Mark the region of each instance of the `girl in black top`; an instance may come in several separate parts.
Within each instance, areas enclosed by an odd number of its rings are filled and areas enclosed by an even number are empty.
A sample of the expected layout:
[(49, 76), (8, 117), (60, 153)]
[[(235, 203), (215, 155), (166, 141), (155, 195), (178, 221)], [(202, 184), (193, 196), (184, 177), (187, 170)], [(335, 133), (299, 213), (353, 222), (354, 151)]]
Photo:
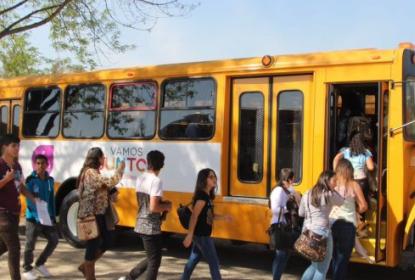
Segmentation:
[(221, 219), (230, 220), (230, 216), (226, 215), (224, 216), (214, 215), (214, 209), (213, 202), (215, 195), (215, 191), (217, 184), (217, 178), (215, 172), (211, 169), (207, 168), (199, 171), (192, 201), (193, 208), (190, 220), (188, 233), (183, 241), (183, 245), (187, 248), (193, 243), (190, 257), (185, 267), (181, 280), (187, 280), (189, 279), (195, 267), (203, 256), (208, 263), (210, 270), (211, 278), (214, 280), (218, 280), (222, 279), (219, 269), (219, 262), (213, 240), (211, 238), (213, 219)]

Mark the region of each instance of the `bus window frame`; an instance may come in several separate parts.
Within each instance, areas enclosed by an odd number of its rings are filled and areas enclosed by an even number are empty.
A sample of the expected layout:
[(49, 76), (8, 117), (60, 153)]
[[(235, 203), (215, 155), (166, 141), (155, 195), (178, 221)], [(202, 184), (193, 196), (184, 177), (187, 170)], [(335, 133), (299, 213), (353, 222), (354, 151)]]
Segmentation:
[[(64, 91), (63, 90), (60, 86), (56, 85), (45, 85), (47, 86), (42, 86), (32, 87), (26, 88), (24, 92), (22, 109), (21, 116), (22, 116), (21, 123), (21, 127), (19, 128), (23, 137), (28, 139), (33, 138), (43, 138), (54, 139), (58, 138), (61, 132), (62, 128), (63, 118), (63, 107), (62, 109), (63, 102), (62, 95)], [(25, 132), (24, 126), (25, 128), (25, 122), (24, 122), (26, 110), (27, 100), (27, 93), (31, 90), (48, 89), (50, 88), (55, 88), (59, 89), (59, 112), (58, 110), (59, 115), (58, 122), (59, 120), (59, 125), (57, 134), (54, 136), (45, 136), (27, 135), (23, 132)], [(44, 111), (47, 112), (49, 111)]]
[(300, 165), (301, 169), (301, 173), (297, 174), (293, 167), (288, 167), (293, 170), (294, 174), (294, 179), (298, 179), (298, 181), (294, 181), (293, 184), (295, 186), (302, 184), (304, 169), (304, 136), (305, 122), (304, 124), (305, 118), (305, 95), (303, 91), (299, 89), (285, 89), (278, 92), (276, 96), (276, 114), (277, 112), (276, 121), (276, 136), (275, 159), (275, 178), (278, 183), (279, 179), (279, 165), (278, 167), (279, 145), (280, 141), (278, 132), (279, 128), (279, 114), (280, 94), (288, 92), (297, 92), (301, 93), (302, 101), (302, 110), (301, 131), (301, 163)]
[[(66, 110), (65, 111), (66, 100), (66, 96), (67, 92), (70, 87), (85, 86), (103, 86), (104, 90), (104, 99), (103, 104), (104, 106), (102, 111), (103, 113), (103, 127), (101, 135), (96, 137), (72, 137), (66, 136), (64, 132), (64, 128), (62, 126), (61, 129), (63, 138), (68, 139), (99, 139), (103, 137), (105, 134), (107, 117), (107, 97), (108, 93), (107, 86), (103, 83), (94, 83), (86, 84), (82, 83), (80, 84), (69, 84), (65, 87), (64, 94), (62, 102), (62, 123), (64, 118), (64, 117)], [(77, 110), (72, 113), (86, 112)], [(92, 111), (95, 112), (101, 112), (99, 111)]]
[[(403, 124), (405, 124), (407, 123), (415, 120), (408, 120), (406, 119), (407, 107), (406, 97), (407, 93), (407, 85), (411, 82), (414, 86), (415, 89), (415, 75), (409, 75), (407, 76), (406, 76), (404, 82), (402, 102), (403, 104), (403, 117), (402, 115)], [(408, 127), (403, 127), (403, 132), (404, 140), (408, 142), (415, 142), (415, 135), (409, 135), (407, 128)], [(411, 124), (411, 125), (415, 125), (415, 124)]]
[[(184, 141), (194, 141), (201, 142), (210, 140), (214, 138), (216, 133), (217, 111), (217, 99), (218, 93), (217, 88), (217, 82), (215, 78), (211, 76), (204, 76), (202, 77), (185, 77), (165, 79), (162, 83), (160, 89), (160, 101), (158, 113), (158, 129), (157, 131), (159, 138), (165, 141), (179, 140)], [(161, 117), (162, 111), (173, 111), (182, 110), (184, 111), (189, 110), (198, 110), (196, 109), (205, 110), (209, 110), (209, 109), (214, 111), (214, 119), (212, 133), (211, 137), (203, 138), (196, 138), (170, 137), (166, 138), (161, 136)], [(176, 82), (185, 81), (188, 80), (213, 80), (213, 87), (215, 94), (212, 106), (208, 107), (209, 106), (193, 106), (187, 107), (183, 109), (183, 107), (172, 107), (164, 108), (164, 101), (165, 88), (166, 84), (173, 81)]]
[[(239, 101), (238, 106), (239, 116), (238, 125), (242, 124), (241, 123), (241, 107), (240, 105), (242, 96), (246, 94), (261, 94), (263, 101), (262, 105), (263, 105), (262, 109), (265, 111), (266, 100), (265, 95), (262, 91), (245, 91), (239, 94)], [(239, 159), (238, 161), (237, 170), (236, 170), (238, 181), (245, 184), (259, 184), (263, 181), (264, 177), (264, 170), (265, 172), (264, 163), (265, 159), (266, 158), (262, 157), (262, 171), (261, 178), (257, 181), (251, 181), (241, 180), (240, 176), (239, 175)], [(262, 149), (262, 153), (263, 155), (267, 148), (268, 147), (264, 147), (265, 137), (266, 137), (265, 130), (265, 116), (263, 116), (262, 129), (262, 141), (263, 145)], [(240, 139), (239, 135), (240, 129), (240, 125), (238, 128), (238, 142)], [(239, 142), (238, 143), (238, 158), (240, 149)]]
[[(159, 106), (158, 105), (158, 98), (160, 94), (158, 82), (154, 80), (140, 80), (138, 81), (128, 81), (117, 83), (112, 83), (109, 88), (108, 101), (107, 114), (108, 116), (106, 120), (106, 130), (105, 134), (109, 139), (120, 140), (149, 140), (153, 139), (156, 135), (158, 130), (157, 126), (159, 114), (158, 111)], [(108, 121), (109, 121), (111, 112), (123, 112), (127, 111), (144, 111), (155, 112), (154, 129), (152, 136), (148, 137), (113, 137), (109, 135), (109, 125)], [(117, 86), (124, 85), (140, 85), (142, 84), (153, 84), (155, 87), (155, 94), (153, 108), (151, 109), (146, 109), (149, 108), (144, 106), (128, 107), (112, 108), (112, 104), (113, 88)]]

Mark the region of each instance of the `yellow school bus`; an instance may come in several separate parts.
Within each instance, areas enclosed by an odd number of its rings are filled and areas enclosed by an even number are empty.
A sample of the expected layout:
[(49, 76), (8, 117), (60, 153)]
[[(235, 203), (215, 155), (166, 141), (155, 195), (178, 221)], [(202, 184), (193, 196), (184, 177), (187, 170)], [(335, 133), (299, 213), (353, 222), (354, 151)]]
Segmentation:
[[(270, 220), (268, 197), (278, 178), (280, 168), (291, 167), (295, 173), (295, 186), (301, 193), (312, 187), (322, 170), (331, 168), (333, 158), (346, 142), (347, 136), (347, 125), (353, 117), (366, 117), (371, 133), (370, 145), (377, 168), (372, 174), (368, 237), (362, 238), (362, 243), (376, 260), (376, 265), (395, 266), (413, 261), (415, 201), (415, 53), (413, 44), (403, 42), (397, 49), (389, 50), (368, 49), (292, 55), (268, 55), (252, 58), (104, 70), (93, 72), (23, 77), (0, 81), (0, 134), (13, 133), (22, 137), (20, 159), (25, 175), (31, 173), (34, 155), (41, 153), (49, 158), (49, 171), (56, 181), (56, 203), (62, 235), (73, 245), (81, 246), (76, 234), (76, 216), (78, 204), (75, 182), (87, 151), (92, 146), (100, 146), (107, 156), (103, 172), (110, 172), (122, 159), (126, 160), (126, 173), (119, 186), (120, 194), (116, 207), (120, 217), (120, 226), (135, 227), (137, 207), (134, 182), (146, 168), (145, 153), (156, 148), (165, 154), (166, 162), (161, 174), (165, 197), (173, 202), (174, 208), (191, 200), (198, 170), (208, 167), (217, 171), (219, 185), (215, 205), (215, 212), (232, 214), (233, 221), (228, 223), (219, 221), (215, 224), (213, 235), (217, 238), (267, 244), (269, 239), (266, 233)], [(161, 227), (165, 232), (184, 233), (173, 210)], [(354, 256), (353, 261), (364, 262)]]

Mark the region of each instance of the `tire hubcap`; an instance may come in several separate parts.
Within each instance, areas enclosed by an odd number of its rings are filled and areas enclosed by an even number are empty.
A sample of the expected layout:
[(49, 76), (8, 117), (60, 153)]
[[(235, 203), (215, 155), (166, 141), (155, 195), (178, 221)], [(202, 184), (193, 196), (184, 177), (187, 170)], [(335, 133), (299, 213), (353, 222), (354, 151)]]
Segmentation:
[(79, 206), (79, 202), (76, 202), (72, 204), (68, 210), (67, 215), (67, 223), (69, 231), (71, 232), (73, 236), (77, 236), (77, 215)]

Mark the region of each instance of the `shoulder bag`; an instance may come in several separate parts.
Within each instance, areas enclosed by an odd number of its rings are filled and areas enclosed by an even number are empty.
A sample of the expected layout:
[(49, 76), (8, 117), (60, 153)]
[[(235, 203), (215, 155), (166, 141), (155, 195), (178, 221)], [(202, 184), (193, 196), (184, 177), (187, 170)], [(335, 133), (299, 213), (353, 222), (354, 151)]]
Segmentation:
[(192, 212), (189, 207), (191, 203), (189, 203), (185, 205), (180, 204), (178, 208), (177, 207), (177, 212), (179, 219), (180, 223), (184, 229), (188, 229), (189, 228), (189, 224), (192, 213)]
[[(313, 262), (319, 262), (323, 261), (327, 253), (327, 238), (321, 235), (315, 233), (307, 229), (302, 232), (300, 236), (294, 244), (294, 248), (297, 253), (309, 260)], [(309, 203), (310, 197), (310, 193), (308, 193), (307, 202), (308, 210), (308, 214), (312, 224), (311, 213)]]

